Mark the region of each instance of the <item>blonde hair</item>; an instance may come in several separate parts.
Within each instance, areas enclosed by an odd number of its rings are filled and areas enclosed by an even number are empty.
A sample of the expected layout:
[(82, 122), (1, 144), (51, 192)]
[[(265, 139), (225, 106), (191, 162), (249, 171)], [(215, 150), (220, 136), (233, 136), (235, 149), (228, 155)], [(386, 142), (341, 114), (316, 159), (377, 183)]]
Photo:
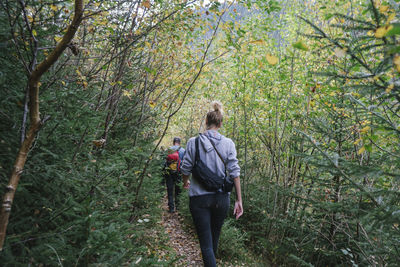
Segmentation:
[(206, 120), (207, 127), (211, 126), (213, 125), (217, 127), (221, 127), (223, 119), (223, 113), (222, 104), (218, 101), (214, 101), (210, 104), (212, 105), (212, 110), (211, 110), (207, 113)]

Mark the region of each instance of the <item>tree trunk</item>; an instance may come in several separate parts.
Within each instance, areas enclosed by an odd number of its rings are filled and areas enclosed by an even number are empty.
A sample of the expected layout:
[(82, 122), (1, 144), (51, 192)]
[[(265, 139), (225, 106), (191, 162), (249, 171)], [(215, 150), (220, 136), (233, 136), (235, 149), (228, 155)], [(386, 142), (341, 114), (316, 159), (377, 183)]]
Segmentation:
[(56, 62), (73, 38), (82, 20), (83, 10), (83, 0), (75, 0), (75, 11), (73, 19), (65, 34), (62, 39), (55, 48), (33, 71), (30, 75), (28, 79), (30, 123), (27, 135), (20, 147), (11, 176), (4, 195), (0, 215), (0, 251), (2, 251), (6, 234), (6, 230), (15, 193), (30, 149), (41, 126), (47, 120), (45, 119), (41, 122), (39, 110), (39, 82), (42, 75)]

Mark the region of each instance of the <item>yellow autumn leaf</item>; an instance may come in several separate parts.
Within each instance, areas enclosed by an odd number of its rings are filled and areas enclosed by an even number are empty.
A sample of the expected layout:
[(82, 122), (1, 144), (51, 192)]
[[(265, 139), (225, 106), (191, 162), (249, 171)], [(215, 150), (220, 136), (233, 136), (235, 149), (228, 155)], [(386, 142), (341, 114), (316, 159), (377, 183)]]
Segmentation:
[(390, 13), (389, 17), (388, 15), (387, 24), (388, 24), (395, 18), (396, 14), (394, 13)]
[(129, 91), (125, 90), (123, 90), (123, 96), (125, 96), (129, 98), (130, 98), (131, 94)]
[(396, 67), (397, 71), (400, 72), (400, 56), (398, 55), (397, 55), (393, 58), (393, 62)]
[(267, 53), (266, 58), (269, 64), (274, 65), (278, 63), (278, 58), (275, 56), (268, 54)]
[(37, 34), (36, 30), (33, 29), (32, 32), (33, 35), (36, 36), (37, 36)]
[(33, 17), (28, 15), (27, 17), (29, 22), (32, 23), (33, 21)]
[(365, 126), (364, 128), (360, 130), (361, 133), (365, 133), (369, 131), (370, 129), (370, 127), (369, 126)]
[(260, 69), (261, 69), (265, 66), (264, 65), (260, 59), (257, 59), (257, 63), (258, 63)]
[(360, 148), (357, 153), (359, 155), (363, 153), (364, 151), (365, 153), (365, 147), (364, 146)]
[(65, 81), (61, 81), (62, 85), (65, 86), (66, 85)]
[(386, 12), (387, 10), (388, 12), (389, 6), (385, 5), (381, 5), (383, 6), (380, 6), (379, 11), (382, 13)]
[(375, 37), (378, 38), (383, 38), (386, 33), (394, 27), (391, 25), (387, 25), (385, 26), (379, 27), (375, 32)]
[(150, 107), (153, 108), (157, 105), (156, 104), (154, 101), (150, 101), (149, 104)]
[(386, 93), (390, 93), (394, 87), (394, 84), (390, 84), (386, 89), (385, 91)]
[(56, 12), (58, 9), (56, 5), (52, 4), (51, 3), (50, 7), (52, 10)]
[(57, 36), (53, 38), (55, 39), (54, 40), (58, 43), (62, 40), (62, 37), (58, 36)]
[(360, 139), (362, 138), (358, 139), (352, 144), (357, 145), (358, 145), (362, 139)]
[(83, 81), (82, 83), (84, 88), (86, 88), (88, 84), (86, 81)]
[(255, 40), (253, 41), (248, 42), (251, 44), (261, 45), (264, 44), (264, 41), (262, 40)]

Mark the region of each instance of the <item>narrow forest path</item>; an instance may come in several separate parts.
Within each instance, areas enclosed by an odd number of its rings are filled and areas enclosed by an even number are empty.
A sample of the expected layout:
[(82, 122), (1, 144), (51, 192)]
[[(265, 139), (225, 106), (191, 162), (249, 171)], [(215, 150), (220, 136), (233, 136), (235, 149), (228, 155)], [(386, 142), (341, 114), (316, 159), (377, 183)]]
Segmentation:
[[(177, 257), (179, 257), (179, 260), (175, 262), (174, 266), (203, 266), (203, 265), (199, 243), (194, 229), (186, 226), (184, 223), (184, 218), (178, 213), (180, 212), (170, 213), (168, 211), (168, 205), (167, 196), (165, 195), (162, 202), (162, 224), (165, 230), (169, 237), (169, 245), (176, 253)], [(246, 266), (246, 263), (236, 264), (234, 265), (217, 259), (217, 266), (233, 267)]]
[(168, 212), (167, 198), (166, 194), (163, 199), (162, 206), (163, 211), (162, 218), (162, 224), (170, 239), (169, 244), (171, 248), (173, 248), (177, 255), (180, 259), (176, 262), (176, 266), (202, 266), (202, 261), (200, 249), (198, 241), (197, 241), (195, 232), (191, 229), (184, 229), (183, 218), (179, 214), (179, 212), (171, 213)]

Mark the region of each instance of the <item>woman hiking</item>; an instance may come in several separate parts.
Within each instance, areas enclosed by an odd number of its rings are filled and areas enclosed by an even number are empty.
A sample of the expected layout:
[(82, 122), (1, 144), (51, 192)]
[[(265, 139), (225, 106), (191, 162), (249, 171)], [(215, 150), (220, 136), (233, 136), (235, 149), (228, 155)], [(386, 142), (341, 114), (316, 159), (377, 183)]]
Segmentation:
[[(206, 131), (197, 137), (192, 137), (187, 144), (186, 152), (181, 169), (184, 188), (189, 189), (189, 206), (199, 239), (204, 265), (208, 267), (216, 266), (216, 261), (215, 257), (217, 250), (219, 237), (223, 223), (229, 209), (230, 203), (230, 193), (232, 186), (232, 180), (236, 193), (236, 199), (234, 211), (237, 220), (243, 213), (240, 182), (240, 169), (236, 155), (236, 151), (235, 146), (232, 140), (221, 135), (218, 131), (222, 125), (223, 117), (222, 104), (215, 101), (212, 104), (213, 109), (207, 113), (206, 120)], [(192, 172), (192, 178), (190, 182), (189, 177)], [(225, 175), (228, 171), (229, 175)]]

